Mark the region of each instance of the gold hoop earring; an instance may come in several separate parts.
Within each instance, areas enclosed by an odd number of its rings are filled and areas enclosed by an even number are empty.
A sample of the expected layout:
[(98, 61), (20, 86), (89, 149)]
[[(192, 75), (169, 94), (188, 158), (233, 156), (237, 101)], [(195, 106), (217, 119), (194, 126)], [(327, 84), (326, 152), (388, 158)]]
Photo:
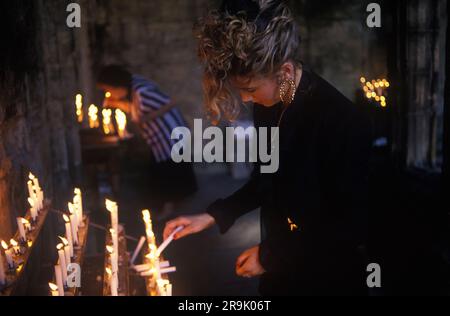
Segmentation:
[(286, 79), (280, 84), (279, 91), (281, 101), (286, 105), (290, 105), (293, 101), (295, 97), (296, 92), (296, 88), (295, 81), (292, 79)]

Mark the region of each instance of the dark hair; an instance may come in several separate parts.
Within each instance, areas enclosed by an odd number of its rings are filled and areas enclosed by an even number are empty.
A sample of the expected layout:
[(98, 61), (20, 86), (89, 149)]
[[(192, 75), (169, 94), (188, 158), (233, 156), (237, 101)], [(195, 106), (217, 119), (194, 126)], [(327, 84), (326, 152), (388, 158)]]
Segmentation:
[(120, 87), (129, 88), (131, 87), (132, 75), (125, 67), (118, 65), (108, 65), (101, 69), (97, 78), (97, 83), (104, 84), (115, 87)]

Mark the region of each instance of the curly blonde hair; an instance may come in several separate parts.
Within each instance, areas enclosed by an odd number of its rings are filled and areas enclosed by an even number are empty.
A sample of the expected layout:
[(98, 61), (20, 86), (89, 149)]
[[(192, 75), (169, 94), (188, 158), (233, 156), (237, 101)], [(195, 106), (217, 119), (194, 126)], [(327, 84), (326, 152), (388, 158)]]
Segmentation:
[(229, 80), (236, 77), (251, 78), (255, 76), (265, 76), (276, 73), (284, 63), (290, 61), (300, 66), (299, 56), (300, 40), (297, 25), (290, 10), (284, 2), (279, 0), (246, 0), (232, 1), (224, 1), (221, 11), (212, 11), (198, 21), (194, 29), (198, 42), (198, 52), (199, 58), (204, 67), (203, 85), (205, 106), (209, 118), (215, 123), (219, 122), (223, 116), (229, 120), (234, 120), (238, 116), (242, 103), (239, 93), (235, 92)]

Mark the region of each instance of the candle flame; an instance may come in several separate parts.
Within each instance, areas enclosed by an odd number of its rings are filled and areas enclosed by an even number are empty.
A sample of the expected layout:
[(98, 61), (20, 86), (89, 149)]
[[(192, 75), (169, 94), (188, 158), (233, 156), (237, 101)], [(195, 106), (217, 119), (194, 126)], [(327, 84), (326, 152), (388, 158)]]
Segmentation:
[(63, 243), (66, 247), (69, 243), (67, 239), (63, 237), (59, 236), (59, 238)]
[(110, 98), (111, 97), (111, 93), (109, 91), (105, 93), (105, 98)]
[(9, 248), (7, 243), (3, 240), (1, 242), (1, 246), (2, 246), (4, 250), (8, 250), (8, 248)]
[(106, 207), (109, 212), (113, 212), (116, 208), (117, 207), (117, 203), (107, 199), (106, 198), (105, 203)]
[(77, 94), (76, 97), (76, 102), (75, 100), (76, 108), (76, 113), (78, 121), (80, 124), (83, 120), (82, 102), (82, 96), (81, 94)]
[(122, 111), (118, 109), (115, 112), (115, 117), (117, 124), (117, 126), (119, 130), (121, 133), (125, 131), (126, 129), (127, 121), (126, 114)]
[(114, 250), (113, 246), (108, 245), (107, 244), (106, 249), (111, 255), (114, 251)]
[(98, 108), (93, 104), (91, 104), (88, 110), (89, 120), (90, 126), (91, 128), (95, 128), (98, 127)]
[(25, 224), (30, 224), (30, 223), (27, 219), (23, 218), (21, 218), (22, 223)]
[(56, 248), (58, 249), (56, 250), (60, 250), (64, 248), (64, 244), (60, 243), (59, 243)]
[(81, 190), (79, 188), (75, 188), (74, 190), (74, 194), (79, 195), (81, 195)]
[(56, 291), (58, 290), (58, 286), (56, 284), (49, 282), (49, 287), (52, 291)]
[(143, 210), (142, 212), (143, 218), (145, 222), (150, 222), (151, 220), (151, 218), (149, 210)]
[(65, 214), (64, 213), (63, 218), (66, 223), (69, 223), (70, 221), (69, 217)]
[(35, 177), (30, 171), (29, 175), (29, 179), (31, 180), (34, 180), (35, 178)]
[(17, 247), (18, 245), (18, 244), (13, 238), (12, 240), (11, 238), (10, 243), (13, 247)]
[(112, 271), (109, 267), (105, 267), (107, 268), (105, 269), (108, 275), (111, 276), (112, 275)]

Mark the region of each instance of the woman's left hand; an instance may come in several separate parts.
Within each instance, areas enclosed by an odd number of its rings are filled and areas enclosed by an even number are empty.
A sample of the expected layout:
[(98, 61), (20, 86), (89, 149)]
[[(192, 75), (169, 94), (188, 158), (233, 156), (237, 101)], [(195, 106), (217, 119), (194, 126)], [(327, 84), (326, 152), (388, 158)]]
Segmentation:
[(259, 262), (259, 246), (256, 246), (245, 251), (239, 256), (236, 262), (236, 275), (249, 278), (258, 276), (263, 274), (266, 272)]

